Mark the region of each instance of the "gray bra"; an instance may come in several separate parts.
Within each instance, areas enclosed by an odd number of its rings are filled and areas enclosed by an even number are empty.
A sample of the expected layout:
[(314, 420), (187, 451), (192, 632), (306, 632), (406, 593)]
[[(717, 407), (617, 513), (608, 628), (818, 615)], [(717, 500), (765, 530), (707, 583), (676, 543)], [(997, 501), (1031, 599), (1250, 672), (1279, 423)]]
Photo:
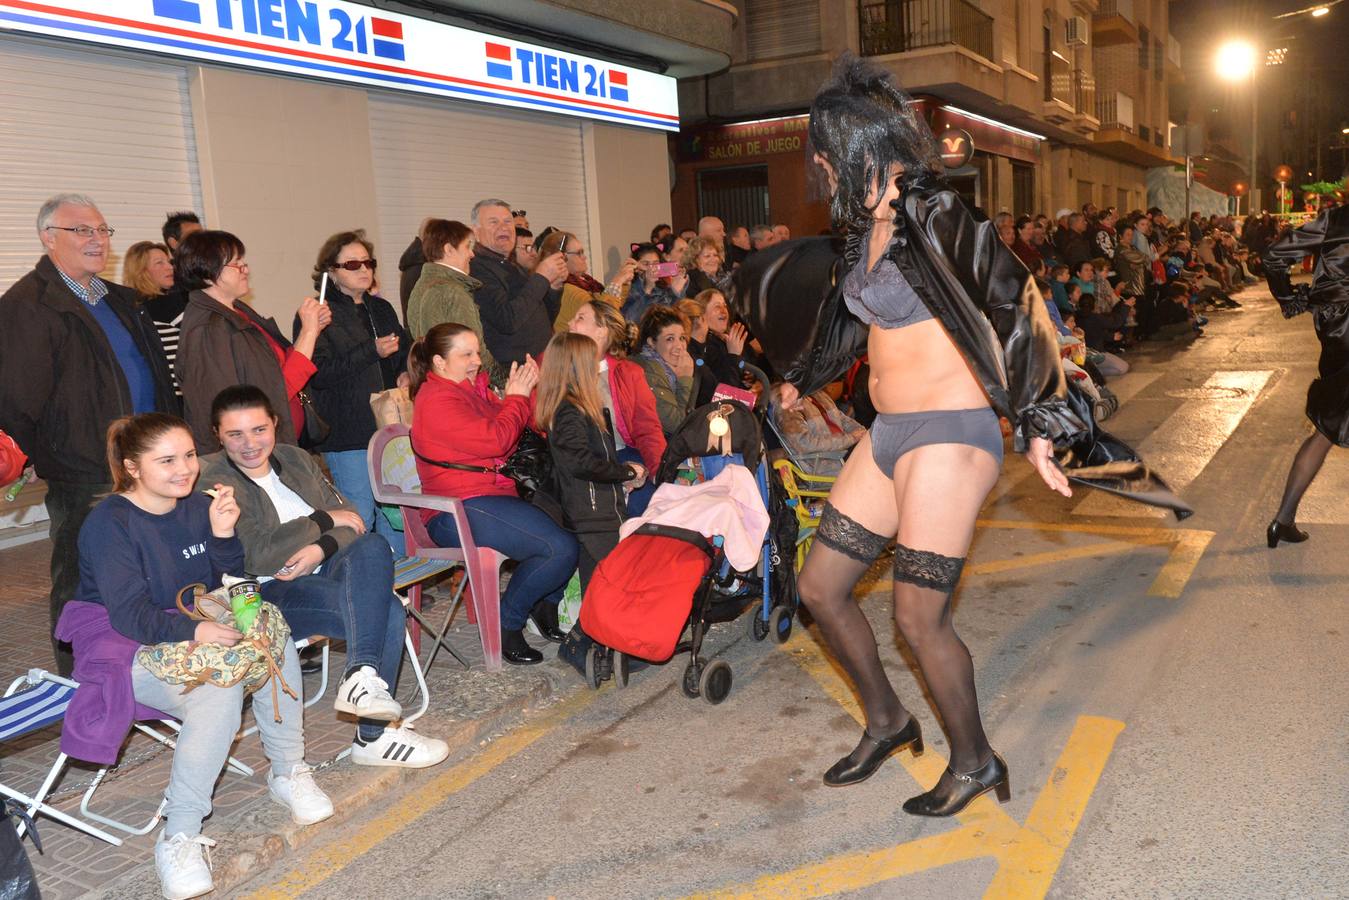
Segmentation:
[(866, 260), (864, 255), (844, 279), (843, 294), (847, 308), (865, 324), (874, 324), (885, 329), (901, 328), (934, 318), (931, 313), (891, 259), (883, 256), (871, 271), (866, 271)]

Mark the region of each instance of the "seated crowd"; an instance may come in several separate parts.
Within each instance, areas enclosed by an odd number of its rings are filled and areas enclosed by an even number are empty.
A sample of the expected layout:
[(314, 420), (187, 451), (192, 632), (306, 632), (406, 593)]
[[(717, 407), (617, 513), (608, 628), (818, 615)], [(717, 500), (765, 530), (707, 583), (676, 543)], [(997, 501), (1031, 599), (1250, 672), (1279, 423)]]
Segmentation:
[[(399, 533), (376, 504), (368, 476), (367, 446), (377, 430), (371, 395), (406, 387), (412, 403), (412, 447), (423, 492), (461, 499), (475, 543), (498, 550), (516, 565), (501, 601), (502, 657), (517, 666), (544, 660), (524, 636), (529, 622), (549, 641), (560, 642), (557, 606), (574, 573), (583, 587), (617, 540), (620, 523), (646, 509), (668, 437), (722, 386), (745, 387), (747, 364), (773, 373), (727, 301), (734, 267), (791, 234), (783, 225), (727, 228), (713, 216), (683, 232), (659, 224), (604, 283), (578, 234), (550, 227), (534, 233), (524, 213), (497, 199), (482, 199), (462, 221), (430, 217), (398, 261), (400, 314), (382, 294), (375, 248), (361, 230), (339, 231), (318, 247), (311, 276), (315, 293), (297, 303), (288, 329), (253, 308), (245, 243), (227, 231), (205, 229), (192, 212), (169, 215), (160, 242), (137, 242), (126, 251), (122, 285), (103, 281), (113, 232), (90, 198), (64, 193), (42, 205), (36, 225), (46, 253), (35, 269), (0, 296), (7, 327), (0, 341), (0, 424), (25, 450), (47, 484), (52, 544), (52, 621), (59, 670), (182, 720), (156, 859), (165, 897), (191, 897), (212, 889), (201, 825), (240, 722), (244, 689), (178, 690), (143, 666), (137, 648), (172, 641), (238, 642), (240, 631), (174, 614), (180, 588), (248, 574), (298, 635), (324, 635), (347, 644), (334, 709), (356, 719), (350, 758), (355, 764), (424, 767), (444, 761), (449, 747), (404, 723), (397, 693), (406, 621), (392, 576)], [(1125, 216), (1088, 206), (1078, 213), (994, 218), (999, 235), (1037, 278), (1064, 347), (1065, 366), (1098, 394), (1109, 378), (1129, 371), (1124, 356), (1140, 340), (1200, 336), (1206, 307), (1236, 306), (1229, 294), (1258, 274), (1258, 254), (1243, 247), (1274, 236), (1254, 219), (1238, 243), (1229, 219), (1195, 217), (1177, 229), (1156, 209)], [(303, 708), (290, 694), (262, 690), (253, 701), (274, 797), (303, 825), (329, 817), (333, 808), (304, 762)], [(821, 474), (833, 474), (869, 419), (863, 362), (840, 387), (772, 412), (787, 448), (819, 459)], [(556, 509), (524, 501), (497, 468), (525, 441), (540, 437), (553, 461)], [(455, 518), (427, 512), (426, 531), (442, 547), (459, 545)], [(128, 704), (101, 735), (114, 755), (132, 722)], [(300, 661), (289, 645), (279, 667), (285, 682), (298, 684)]]

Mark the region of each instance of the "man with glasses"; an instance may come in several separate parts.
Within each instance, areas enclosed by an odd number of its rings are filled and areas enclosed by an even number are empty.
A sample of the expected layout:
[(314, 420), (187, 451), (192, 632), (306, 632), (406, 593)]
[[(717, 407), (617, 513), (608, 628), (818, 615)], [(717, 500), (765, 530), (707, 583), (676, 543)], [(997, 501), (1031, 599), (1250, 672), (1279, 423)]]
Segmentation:
[(526, 355), (540, 356), (553, 333), (553, 323), (561, 307), (561, 287), (568, 274), (564, 255), (558, 252), (538, 260), (529, 271), (510, 262), (510, 255), (516, 248), (516, 226), (510, 205), (499, 199), (483, 199), (473, 206), (470, 224), (475, 230), (477, 243), (468, 273), (482, 285), (474, 291), (474, 300), (481, 314), (484, 342), (494, 358), (508, 370), (512, 362), (524, 364)]
[[(91, 199), (78, 194), (60, 194), (49, 199), (39, 210), (36, 229), (46, 253), (33, 269), (0, 297), (0, 424), (29, 456), (45, 485), (52, 551), (50, 609), (53, 628), (65, 603), (72, 599), (79, 582), (77, 537), (92, 504), (111, 489), (105, 447), (107, 426), (118, 417), (153, 411), (180, 413), (155, 325), (137, 305), (133, 291), (97, 277), (107, 264), (112, 230)], [(73, 666), (71, 654), (52, 637), (58, 672), (69, 676)]]
[(514, 255), (514, 261), (519, 267), (527, 272), (532, 272), (538, 261), (538, 252), (535, 242), (533, 233), (527, 228), (516, 225), (515, 230), (516, 239)]

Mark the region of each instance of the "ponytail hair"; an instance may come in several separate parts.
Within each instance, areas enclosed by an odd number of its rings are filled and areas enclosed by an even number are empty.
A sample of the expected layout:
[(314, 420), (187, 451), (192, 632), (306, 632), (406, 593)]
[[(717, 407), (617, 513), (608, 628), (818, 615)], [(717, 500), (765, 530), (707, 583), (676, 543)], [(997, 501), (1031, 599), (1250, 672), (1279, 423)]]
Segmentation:
[(106, 455), (114, 492), (124, 493), (133, 489), (137, 484), (124, 464), (128, 460), (135, 460), (150, 450), (154, 443), (168, 433), (176, 429), (181, 429), (190, 434), (190, 429), (187, 423), (179, 417), (163, 413), (154, 412), (118, 418), (109, 425), (106, 436)]
[(454, 339), (465, 333), (475, 333), (471, 327), (457, 323), (447, 322), (437, 324), (430, 329), (425, 336), (416, 340), (409, 351), (407, 366), (410, 379), (409, 394), (413, 400), (433, 368), (432, 361), (435, 356), (449, 357)]

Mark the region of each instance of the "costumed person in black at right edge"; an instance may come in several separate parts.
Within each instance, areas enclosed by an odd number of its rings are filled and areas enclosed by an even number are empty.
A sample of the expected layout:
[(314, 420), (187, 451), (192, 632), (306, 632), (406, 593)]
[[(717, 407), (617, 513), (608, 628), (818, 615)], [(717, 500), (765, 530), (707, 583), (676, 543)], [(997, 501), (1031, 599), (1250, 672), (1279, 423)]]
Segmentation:
[[(1316, 429), (1299, 448), (1289, 472), (1281, 504), (1267, 530), (1267, 545), (1273, 549), (1281, 541), (1296, 543), (1307, 540), (1309, 535), (1295, 526), (1296, 513), (1303, 495), (1317, 475), (1332, 445), (1349, 446), (1349, 205), (1322, 211), (1316, 218), (1289, 232), (1265, 249), (1262, 258), (1271, 294), (1277, 299), (1286, 319), (1311, 309), (1315, 332), (1321, 343), (1318, 378), (1310, 384), (1305, 412)], [(1288, 268), (1311, 253), (1317, 255), (1311, 285), (1292, 285)]]
[(1069, 478), (1171, 508), (1181, 517), (1191, 512), (1122, 444), (1094, 427), (1089, 401), (1066, 385), (1052, 325), (1032, 276), (986, 221), (977, 221), (943, 178), (932, 134), (888, 76), (855, 58), (845, 57), (811, 108), (809, 137), (832, 194), (831, 215), (847, 239), (808, 238), (761, 250), (746, 261), (736, 278), (735, 304), (785, 382), (777, 390), (787, 408), (842, 375), (865, 349), (870, 355), (870, 395), (880, 415), (851, 455), (830, 494), (799, 580), (799, 594), (858, 690), (867, 725), (857, 748), (824, 773), (826, 785), (859, 783), (902, 747), (921, 754), (924, 744), (918, 720), (900, 701), (884, 672), (872, 627), (852, 597), (854, 585), (886, 546), (894, 540), (894, 616), (898, 630), (912, 649), (950, 740), (950, 764), (933, 788), (904, 802), (905, 812), (926, 816), (952, 816), (988, 790), (1004, 801), (1010, 796), (1007, 763), (992, 749), (981, 720), (970, 653), (953, 628), (951, 597), (959, 581), (979, 510), (998, 479), (1004, 450), (999, 417), (1013, 422), (1015, 452), (1026, 455), (1049, 489), (1070, 497)]

